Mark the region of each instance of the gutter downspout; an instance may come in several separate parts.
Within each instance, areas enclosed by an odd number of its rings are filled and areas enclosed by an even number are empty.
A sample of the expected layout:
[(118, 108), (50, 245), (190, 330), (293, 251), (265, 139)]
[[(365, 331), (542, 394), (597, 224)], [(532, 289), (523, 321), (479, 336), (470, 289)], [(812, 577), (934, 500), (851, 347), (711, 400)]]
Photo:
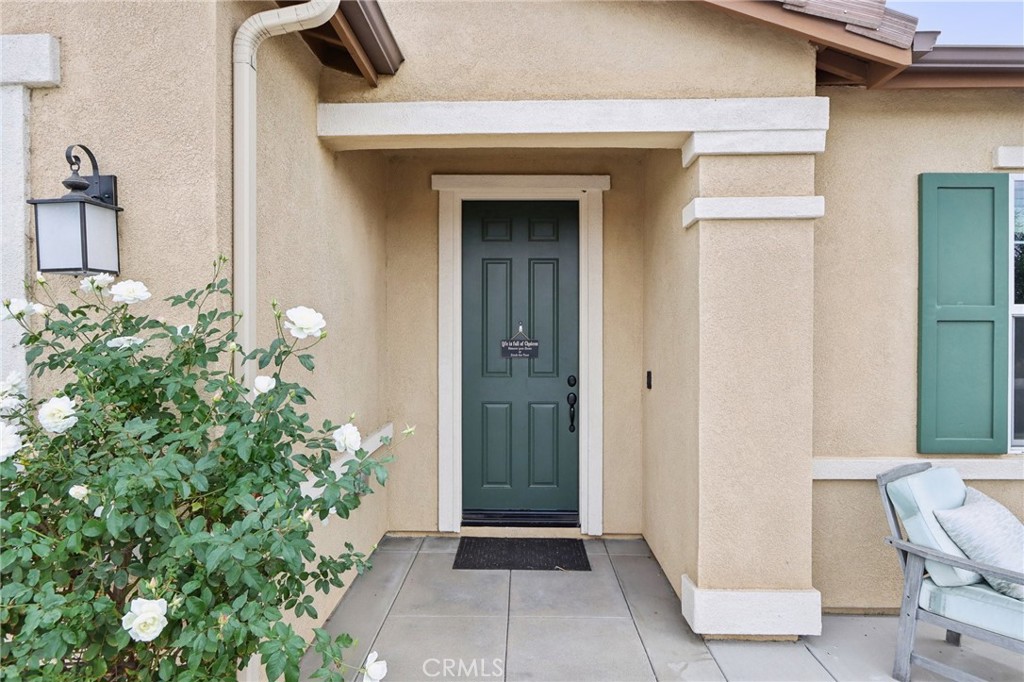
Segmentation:
[[(269, 37), (317, 27), (327, 22), (338, 10), (341, 0), (311, 0), (307, 3), (262, 12), (249, 17), (235, 34), (233, 49), (233, 292), (235, 299), (234, 309), (242, 315), (235, 323), (237, 342), (248, 353), (256, 346), (256, 226), (257, 87), (256, 54), (261, 43)], [(241, 354), (236, 354), (235, 375), (244, 375), (246, 384), (250, 386), (255, 376), (254, 361), (242, 363)]]

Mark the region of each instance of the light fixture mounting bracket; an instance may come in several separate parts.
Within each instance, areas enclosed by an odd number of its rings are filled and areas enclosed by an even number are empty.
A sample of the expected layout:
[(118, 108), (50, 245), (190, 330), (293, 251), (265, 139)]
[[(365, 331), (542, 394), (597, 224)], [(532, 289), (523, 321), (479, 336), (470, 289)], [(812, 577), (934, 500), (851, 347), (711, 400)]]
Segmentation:
[[(62, 183), (69, 190), (69, 194), (82, 193), (97, 201), (114, 206), (118, 206), (117, 195), (117, 177), (113, 175), (101, 175), (94, 155), (87, 146), (79, 144), (74, 144), (67, 147), (65, 154), (66, 159), (73, 173)], [(88, 158), (91, 166), (92, 175), (87, 178), (82, 178), (78, 173), (81, 163), (80, 157), (73, 153), (76, 147), (84, 152)]]

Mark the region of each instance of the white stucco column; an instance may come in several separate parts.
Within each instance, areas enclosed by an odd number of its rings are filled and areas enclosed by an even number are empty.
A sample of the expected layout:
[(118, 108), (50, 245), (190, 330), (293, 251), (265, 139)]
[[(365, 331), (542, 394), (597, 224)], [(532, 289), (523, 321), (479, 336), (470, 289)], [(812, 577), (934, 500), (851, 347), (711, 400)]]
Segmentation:
[[(44, 34), (25, 35), (0, 35), (0, 148), (0, 242), (3, 246), (0, 258), (0, 299), (24, 296), (24, 280), (31, 270), (28, 265), (30, 211), (26, 202), (30, 197), (30, 89), (57, 86), (60, 81), (59, 41), (52, 36)], [(4, 376), (11, 371), (26, 371), (24, 356), (19, 347), (21, 329), (11, 322), (0, 325), (0, 367)]]

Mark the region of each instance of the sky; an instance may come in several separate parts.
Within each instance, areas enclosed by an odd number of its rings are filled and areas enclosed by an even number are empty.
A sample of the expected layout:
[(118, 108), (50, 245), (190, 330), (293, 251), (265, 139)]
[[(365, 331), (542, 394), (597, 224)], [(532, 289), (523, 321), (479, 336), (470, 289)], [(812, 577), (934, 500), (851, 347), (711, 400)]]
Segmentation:
[(920, 31), (941, 30), (937, 45), (1024, 45), (1024, 0), (948, 0), (944, 1), (922, 0), (909, 0), (903, 1), (887, 0), (886, 7), (920, 18), (916, 29)]

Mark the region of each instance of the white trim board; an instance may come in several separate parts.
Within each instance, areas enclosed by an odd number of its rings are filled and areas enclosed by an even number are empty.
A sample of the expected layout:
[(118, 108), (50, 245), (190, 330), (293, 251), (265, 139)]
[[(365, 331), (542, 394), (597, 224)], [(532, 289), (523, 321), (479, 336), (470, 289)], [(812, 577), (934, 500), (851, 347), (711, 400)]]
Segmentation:
[(701, 635), (793, 636), (794, 635), (821, 635), (821, 593), (816, 589), (794, 590), (710, 589), (698, 588), (686, 573), (682, 577), (682, 613), (694, 632)]
[(993, 154), (993, 168), (998, 169), (1010, 169), (1012, 170), (1024, 168), (1024, 146), (1001, 146), (994, 149)]
[[(829, 126), (829, 101), (822, 97), (616, 100), (544, 100), (358, 103), (322, 103), (318, 105), (318, 136), (334, 150), (366, 149), (521, 146), (534, 147), (578, 146), (601, 147), (680, 148), (690, 133), (712, 131), (744, 131), (747, 137), (731, 153), (767, 153), (760, 148), (794, 146), (788, 153), (803, 153)], [(786, 131), (766, 142), (756, 134), (760, 131)], [(801, 130), (819, 133), (818, 137), (797, 135)], [(754, 145), (755, 151), (746, 151), (746, 145)]]
[(740, 131), (713, 131), (695, 132), (687, 139), (682, 148), (682, 165), (688, 168), (699, 156), (710, 155), (760, 154), (795, 154), (800, 153), (811, 154), (823, 152), (825, 148), (826, 130), (781, 130), (773, 131), (744, 130)]
[(813, 480), (874, 480), (878, 474), (901, 465), (928, 462), (934, 466), (955, 467), (964, 480), (1024, 480), (1024, 456), (1016, 455), (990, 456), (974, 458), (924, 458), (920, 457), (836, 458), (814, 457), (813, 462)]
[(753, 220), (776, 219), (815, 219), (824, 216), (824, 197), (818, 196), (797, 197), (697, 197), (683, 208), (682, 217), (683, 227), (688, 228), (697, 221), (706, 220)]
[(48, 34), (8, 34), (0, 36), (0, 85), (20, 85), (28, 88), (57, 86), (60, 82), (60, 44), (56, 38)]
[[(0, 242), (4, 246), (0, 252), (0, 299), (25, 296), (24, 284), (29, 271), (27, 234), (30, 230), (31, 212), (26, 202), (30, 197), (30, 173), (31, 151), (29, 141), (31, 110), (30, 88), (58, 86), (60, 79), (60, 45), (57, 39), (47, 34), (28, 34), (24, 35), (0, 35), (0, 109), (2, 113), (3, 133), (0, 137), (0, 175), (3, 179), (0, 188)], [(5, 376), (13, 370), (27, 376), (27, 367), (23, 350), (20, 345), (21, 331), (16, 324), (4, 324), (0, 329), (0, 365)], [(42, 150), (45, 155), (52, 154), (55, 168), (60, 161), (61, 147)], [(55, 183), (49, 192), (54, 193), (61, 188)]]
[(520, 200), (561, 199), (578, 201), (580, 208), (580, 347), (579, 511), (582, 534), (601, 535), (603, 531), (603, 191), (610, 188), (610, 176), (548, 175), (433, 175), (432, 187), (439, 192), (438, 242), (438, 530), (442, 532), (460, 532), (462, 511), (462, 420), (461, 275), (461, 204), (463, 200)]

